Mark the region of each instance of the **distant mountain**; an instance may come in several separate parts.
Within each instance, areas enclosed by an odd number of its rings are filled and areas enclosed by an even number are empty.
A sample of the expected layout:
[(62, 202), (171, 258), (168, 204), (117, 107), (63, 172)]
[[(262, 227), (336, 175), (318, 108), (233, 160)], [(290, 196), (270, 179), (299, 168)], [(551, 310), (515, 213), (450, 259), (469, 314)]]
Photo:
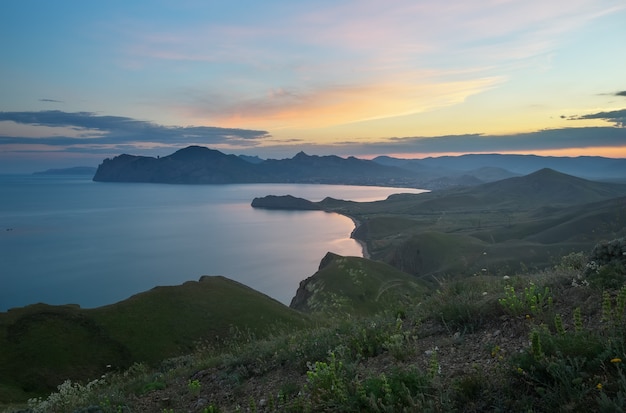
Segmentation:
[[(620, 180), (626, 182), (626, 159), (618, 159), (586, 156), (576, 157), (545, 157), (533, 155), (485, 154), (467, 154), (469, 155), (433, 157), (421, 159), (401, 159), (386, 157), (376, 157), (374, 161), (385, 165), (396, 166), (428, 174), (444, 176), (467, 173), (487, 182), (507, 178), (513, 175), (525, 175), (544, 168), (549, 168), (567, 174), (595, 180)], [(479, 176), (474, 173), (481, 168), (498, 168), (491, 172), (490, 176)]]
[(258, 182), (256, 165), (250, 163), (234, 155), (226, 155), (219, 151), (197, 146), (191, 146), (180, 150), (171, 155), (158, 158), (123, 154), (112, 159), (105, 159), (98, 168), (93, 181), (124, 182), (180, 183), (207, 184), (240, 183)]
[(99, 167), (94, 177), (94, 181), (211, 184), (240, 183), (311, 183), (398, 186), (419, 187), (421, 182), (415, 173), (400, 168), (384, 166), (371, 161), (354, 158), (343, 159), (337, 156), (310, 156), (302, 152), (290, 159), (276, 160), (267, 160), (257, 163), (252, 163), (234, 155), (227, 155), (215, 150), (197, 146), (192, 146), (180, 150), (171, 155), (159, 158), (127, 155), (121, 155), (111, 159), (106, 159)]
[(379, 157), (372, 161), (350, 157), (308, 155), (302, 151), (290, 159), (273, 159), (263, 160), (257, 157), (228, 155), (219, 151), (197, 146), (190, 146), (167, 156), (158, 158), (123, 154), (112, 159), (105, 159), (94, 175), (94, 181), (205, 184), (252, 183), (303, 183), (369, 185), (421, 188), (435, 190), (463, 187), (471, 187), (531, 173), (544, 168), (550, 168), (566, 174), (597, 180), (626, 181), (626, 159), (613, 159), (597, 157), (561, 158), (514, 155), (473, 155), (420, 159), (399, 159), (388, 157)]
[(591, 181), (562, 173), (548, 168), (545, 168), (522, 177), (516, 177), (485, 184), (475, 188), (474, 192), (485, 198), (506, 198), (518, 204), (539, 203), (554, 205), (573, 205), (594, 202), (616, 197), (626, 194), (626, 185)]
[(89, 175), (93, 176), (96, 172), (97, 168), (93, 167), (80, 166), (76, 167), (57, 169), (47, 169), (49, 170), (35, 172), (34, 175)]
[[(423, 194), (418, 197), (407, 194), (397, 198), (399, 207), (405, 198), (413, 198), (413, 208), (438, 212), (466, 210), (525, 210), (540, 207), (548, 207), (577, 205), (601, 201), (626, 195), (626, 184), (597, 182), (561, 173), (548, 168), (544, 168), (531, 174), (519, 177), (515, 177), (470, 187), (454, 188)], [(389, 203), (386, 207), (392, 207), (393, 203)]]
[(256, 164), (260, 163), (264, 161), (263, 159), (257, 156), (239, 155), (239, 159), (240, 158), (251, 163)]

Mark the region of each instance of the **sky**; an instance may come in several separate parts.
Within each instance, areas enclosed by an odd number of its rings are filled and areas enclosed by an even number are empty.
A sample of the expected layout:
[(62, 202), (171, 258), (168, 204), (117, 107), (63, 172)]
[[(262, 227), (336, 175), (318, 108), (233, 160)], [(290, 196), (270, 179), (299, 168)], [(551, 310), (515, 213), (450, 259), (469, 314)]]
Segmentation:
[(97, 1), (69, 0), (3, 0), (0, 4), (0, 173), (17, 173), (79, 165), (96, 166), (105, 158), (123, 154), (163, 156), (189, 145), (202, 145), (228, 153), (283, 159), (303, 150), (308, 154), (371, 157), (382, 155), (410, 158), (471, 153), (516, 153), (559, 156), (593, 155), (626, 158), (626, 2), (622, 0), (326, 0), (309, 1), (279, 0), (252, 1), (172, 0)]

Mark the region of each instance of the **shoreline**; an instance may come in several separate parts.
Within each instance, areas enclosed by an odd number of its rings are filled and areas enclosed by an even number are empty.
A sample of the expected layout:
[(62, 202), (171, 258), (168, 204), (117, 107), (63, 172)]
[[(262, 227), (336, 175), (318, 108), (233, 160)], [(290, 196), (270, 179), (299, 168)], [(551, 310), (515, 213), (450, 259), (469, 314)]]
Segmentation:
[(347, 217), (352, 220), (355, 226), (353, 230), (350, 235), (350, 238), (353, 239), (361, 246), (363, 258), (368, 259), (372, 258), (368, 250), (366, 242), (355, 237), (354, 235), (361, 225), (361, 222), (355, 218), (351, 216), (345, 214), (339, 213), (339, 214)]

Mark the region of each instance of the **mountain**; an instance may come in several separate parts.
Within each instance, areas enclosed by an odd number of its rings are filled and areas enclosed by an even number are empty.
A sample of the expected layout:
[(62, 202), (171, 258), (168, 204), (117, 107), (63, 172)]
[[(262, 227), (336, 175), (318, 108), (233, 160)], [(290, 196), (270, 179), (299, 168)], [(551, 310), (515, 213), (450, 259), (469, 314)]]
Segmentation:
[(626, 182), (626, 159), (613, 159), (597, 157), (560, 158), (525, 155), (472, 155), (419, 159), (399, 159), (388, 157), (377, 157), (373, 161), (349, 157), (309, 155), (301, 151), (292, 158), (263, 160), (257, 157), (228, 155), (216, 150), (198, 146), (190, 146), (167, 156), (157, 158), (124, 154), (103, 161), (94, 175), (94, 181), (202, 184), (252, 183), (301, 183), (371, 185), (421, 188), (433, 190), (474, 186), (531, 173), (544, 168), (549, 168), (568, 174), (588, 178)]
[(626, 183), (626, 159), (618, 159), (586, 156), (576, 157), (546, 157), (531, 155), (490, 154), (469, 154), (458, 156), (431, 157), (422, 159), (401, 159), (386, 157), (378, 157), (374, 159), (375, 162), (391, 166), (397, 166), (430, 175), (451, 176), (458, 174), (468, 173), (480, 178), (471, 171), (486, 167), (499, 169), (500, 173), (491, 177), (485, 177), (484, 181), (496, 180), (506, 178), (512, 175), (525, 175), (544, 168), (550, 168), (566, 174), (597, 180), (619, 180)]
[(158, 158), (123, 154), (112, 159), (105, 159), (98, 168), (93, 181), (124, 182), (180, 183), (209, 184), (236, 183), (254, 182), (256, 174), (256, 166), (234, 155), (227, 155), (215, 150), (197, 146), (191, 146), (180, 150), (171, 155)]
[(243, 155), (239, 155), (239, 158), (251, 163), (256, 164), (260, 163), (264, 161), (263, 159), (257, 156), (251, 156)]
[(105, 159), (98, 169), (94, 177), (94, 181), (126, 182), (182, 183), (195, 184), (256, 183), (312, 183), (395, 186), (419, 186), (420, 181), (415, 173), (403, 169), (381, 165), (372, 161), (358, 159), (353, 157), (346, 159), (335, 156), (310, 156), (302, 152), (290, 159), (276, 160), (267, 160), (254, 163), (246, 159), (203, 147), (192, 146), (180, 150), (171, 155), (157, 158), (123, 154), (112, 159)]

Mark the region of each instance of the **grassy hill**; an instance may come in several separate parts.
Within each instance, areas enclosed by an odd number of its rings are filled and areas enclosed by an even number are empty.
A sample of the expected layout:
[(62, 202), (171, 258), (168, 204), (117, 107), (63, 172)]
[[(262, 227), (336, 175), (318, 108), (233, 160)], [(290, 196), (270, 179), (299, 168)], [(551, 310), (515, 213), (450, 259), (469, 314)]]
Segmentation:
[(215, 346), (238, 335), (244, 337), (263, 337), (276, 332), (301, 328), (309, 324), (307, 317), (256, 291), (224, 277), (203, 277), (197, 282), (187, 282), (180, 286), (158, 287), (115, 304), (93, 309), (82, 309), (77, 306), (52, 306), (40, 304), (14, 309), (0, 315), (0, 400), (16, 400), (50, 391), (66, 379), (92, 379), (114, 369), (124, 369), (136, 362), (157, 363), (166, 358), (189, 353), (202, 343)]
[(322, 313), (328, 316), (336, 317), (372, 315), (389, 308), (396, 308), (399, 312), (409, 303), (424, 295), (427, 290), (426, 286), (410, 275), (384, 263), (378, 262), (356, 257), (343, 257), (329, 252), (322, 261), (319, 271), (312, 276), (301, 282), (297, 292), (291, 303), (290, 307), (306, 313)]
[(419, 277), (454, 275), (470, 275), (486, 271), (503, 275), (529, 268), (541, 269), (554, 264), (562, 256), (575, 251), (588, 250), (599, 241), (623, 236), (625, 227), (624, 206), (625, 185), (589, 181), (546, 169), (521, 177), (515, 177), (470, 188), (463, 188), (419, 194), (403, 194), (392, 196), (383, 201), (358, 203), (327, 199), (318, 203), (327, 210), (349, 215), (361, 224), (352, 236), (366, 243), (371, 257), (382, 261)]

